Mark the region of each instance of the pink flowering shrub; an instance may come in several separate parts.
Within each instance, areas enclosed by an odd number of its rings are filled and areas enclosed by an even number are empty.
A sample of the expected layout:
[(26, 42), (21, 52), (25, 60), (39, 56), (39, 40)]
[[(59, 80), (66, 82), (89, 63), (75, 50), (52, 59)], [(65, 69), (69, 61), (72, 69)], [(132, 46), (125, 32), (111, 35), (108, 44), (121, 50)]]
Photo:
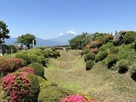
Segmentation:
[(31, 88), (31, 83), (27, 76), (28, 76), (29, 73), (25, 72), (15, 72), (17, 73), (12, 73), (8, 75), (6, 75), (6, 76), (2, 78), (2, 92), (1, 92), (3, 96), (3, 100), (5, 100), (9, 102), (20, 102), (21, 100), (22, 99), (27, 96), (30, 92)]
[(19, 69), (16, 71), (21, 72), (25, 72), (29, 73), (34, 74), (34, 69), (30, 67), (24, 67)]
[(71, 95), (61, 99), (60, 102), (97, 102), (95, 100), (91, 98), (87, 98), (84, 96), (78, 94), (76, 95)]
[(98, 54), (98, 49), (97, 48), (93, 48), (92, 51), (92, 52), (96, 54), (97, 52)]
[(10, 66), (8, 62), (5, 58), (1, 57), (0, 58), (0, 73), (4, 72), (3, 73), (4, 75), (11, 70)]
[(18, 58), (9, 58), (8, 61), (10, 65), (11, 69), (11, 71), (14, 71), (24, 66), (25, 64), (25, 63), (22, 59)]

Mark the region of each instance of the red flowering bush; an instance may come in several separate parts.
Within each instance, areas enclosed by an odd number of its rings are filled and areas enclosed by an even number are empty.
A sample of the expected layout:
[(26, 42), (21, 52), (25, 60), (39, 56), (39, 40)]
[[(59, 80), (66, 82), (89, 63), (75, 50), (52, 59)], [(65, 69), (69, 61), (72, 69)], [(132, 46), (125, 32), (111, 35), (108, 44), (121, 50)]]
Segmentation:
[(97, 48), (93, 48), (92, 51), (92, 52), (96, 54), (97, 52), (98, 54), (98, 49)]
[(83, 96), (78, 94), (76, 95), (71, 95), (61, 99), (60, 102), (96, 102), (94, 99), (90, 98), (91, 99), (84, 97), (86, 96)]
[(18, 58), (9, 58), (8, 61), (10, 65), (12, 71), (14, 71), (24, 66), (25, 64), (25, 63), (22, 59)]
[(114, 36), (110, 35), (106, 37), (109, 39), (109, 40), (114, 38), (112, 37)]
[(23, 99), (30, 93), (31, 87), (31, 83), (27, 76), (28, 76), (29, 73), (25, 72), (15, 72), (17, 73), (12, 73), (2, 78), (2, 88), (3, 100), (7, 100), (9, 102), (19, 102), (23, 100), (21, 99)]
[(11, 70), (10, 66), (7, 60), (2, 57), (0, 57), (0, 73), (4, 72), (2, 73), (5, 74)]
[(93, 41), (92, 41), (86, 45), (86, 48), (90, 48), (93, 43)]
[(19, 69), (16, 71), (21, 72), (27, 72), (33, 74), (34, 74), (34, 69), (30, 67), (24, 67)]
[(102, 41), (97, 41), (96, 43), (96, 47), (101, 47), (103, 43)]

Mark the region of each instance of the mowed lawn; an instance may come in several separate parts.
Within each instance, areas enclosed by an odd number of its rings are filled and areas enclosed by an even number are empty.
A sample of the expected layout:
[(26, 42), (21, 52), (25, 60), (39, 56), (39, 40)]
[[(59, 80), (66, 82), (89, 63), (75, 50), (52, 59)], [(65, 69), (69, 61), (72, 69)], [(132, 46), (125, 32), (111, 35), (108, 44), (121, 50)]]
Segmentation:
[(124, 74), (119, 74), (117, 71), (111, 70), (105, 67), (99, 63), (95, 64), (91, 70), (90, 71), (86, 71), (84, 59), (84, 57), (79, 54), (80, 52), (80, 50), (70, 50), (68, 51), (60, 51), (61, 53), (61, 57), (57, 59), (51, 59), (50, 58), (49, 63), (47, 68), (45, 68), (45, 76), (47, 79), (48, 80), (54, 82), (58, 84), (58, 86), (74, 91), (76, 93), (86, 94), (89, 95), (94, 98), (99, 102), (136, 102), (136, 81), (132, 80), (129, 72)]

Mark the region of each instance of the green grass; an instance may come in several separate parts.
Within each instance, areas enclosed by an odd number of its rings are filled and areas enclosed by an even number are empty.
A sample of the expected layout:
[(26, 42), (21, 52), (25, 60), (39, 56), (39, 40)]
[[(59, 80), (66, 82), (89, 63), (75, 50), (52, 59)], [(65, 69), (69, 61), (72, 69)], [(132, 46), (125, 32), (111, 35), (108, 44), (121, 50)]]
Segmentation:
[(89, 95), (92, 97), (97, 98), (95, 99), (99, 102), (135, 102), (136, 100), (136, 82), (130, 78), (132, 77), (128, 71), (126, 74), (120, 74), (116, 71), (115, 70), (111, 70), (105, 67), (100, 63), (96, 63), (90, 71), (86, 71), (85, 66), (84, 57), (81, 57), (79, 54), (80, 51), (76, 50), (74, 51), (72, 50), (67, 52), (65, 51), (61, 51), (61, 57), (57, 59), (50, 59), (49, 63), (48, 68), (45, 68), (45, 76), (47, 79), (48, 80), (57, 83), (59, 87), (66, 88), (66, 89), (74, 91), (76, 93), (81, 93)]

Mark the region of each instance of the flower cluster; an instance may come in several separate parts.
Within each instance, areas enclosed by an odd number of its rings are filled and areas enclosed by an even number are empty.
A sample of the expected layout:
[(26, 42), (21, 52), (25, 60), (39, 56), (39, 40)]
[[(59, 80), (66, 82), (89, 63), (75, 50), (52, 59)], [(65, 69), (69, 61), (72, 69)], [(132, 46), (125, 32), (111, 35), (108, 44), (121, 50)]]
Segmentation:
[(30, 67), (25, 67), (18, 69), (18, 72), (27, 72), (33, 74), (34, 74), (34, 69)]
[(109, 39), (113, 39), (113, 37), (114, 36), (110, 35), (106, 37)]
[(9, 58), (8, 61), (10, 65), (12, 71), (16, 71), (14, 70), (21, 68), (19, 67), (23, 67), (25, 63), (22, 59), (16, 58)]
[(96, 54), (97, 52), (98, 54), (98, 49), (97, 48), (93, 48), (92, 51), (92, 52)]
[(96, 102), (94, 99), (90, 98), (89, 99), (84, 96), (78, 94), (76, 95), (71, 95), (64, 98), (62, 98), (60, 102)]
[(86, 48), (90, 48), (92, 46), (93, 42), (94, 41), (90, 41), (86, 46)]
[(31, 83), (27, 76), (28, 76), (29, 73), (25, 72), (15, 72), (17, 73), (12, 73), (2, 78), (2, 89), (3, 99), (7, 100), (11, 102), (17, 102), (21, 101), (21, 99), (29, 94), (31, 87)]
[(101, 47), (103, 43), (102, 41), (97, 41), (96, 44), (97, 47)]

